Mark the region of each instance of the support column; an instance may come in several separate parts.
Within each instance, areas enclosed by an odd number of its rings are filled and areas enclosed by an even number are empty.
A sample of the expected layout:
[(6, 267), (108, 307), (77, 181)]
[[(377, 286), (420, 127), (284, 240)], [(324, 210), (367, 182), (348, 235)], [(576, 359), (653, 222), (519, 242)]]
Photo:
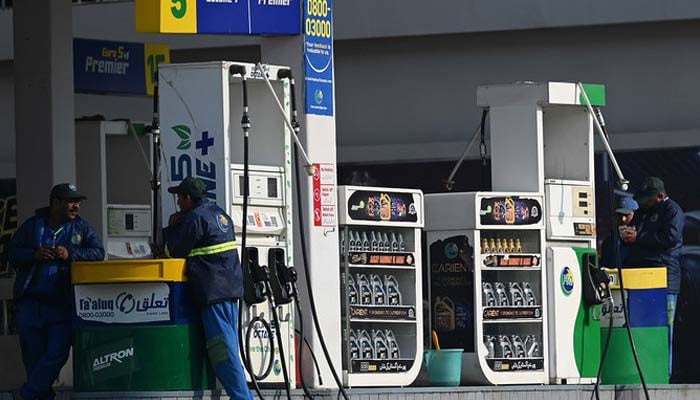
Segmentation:
[(58, 182), (75, 182), (74, 96), (73, 83), (72, 6), (71, 0), (23, 0), (14, 2), (13, 9), (14, 37), (15, 128), (16, 136), (16, 169), (18, 220), (22, 221), (32, 214), (34, 209), (48, 204), (49, 189)]
[[(310, 17), (306, 11), (308, 0), (302, 0), (305, 20), (311, 18), (320, 26), (326, 26), (329, 30), (309, 32), (295, 37), (271, 37), (262, 39), (262, 62), (266, 64), (284, 65), (291, 67), (296, 82), (298, 119), (301, 125), (301, 140), (313, 164), (320, 164), (324, 174), (315, 178), (325, 180), (327, 190), (331, 186), (333, 205), (313, 201), (313, 178), (301, 171), (302, 204), (295, 204), (295, 210), (303, 209), (305, 221), (303, 227), (298, 221), (298, 213), (295, 212), (295, 225), (305, 232), (308, 255), (308, 268), (320, 325), (333, 365), (341, 380), (343, 379), (341, 356), (341, 329), (340, 274), (337, 218), (339, 211), (337, 202), (336, 131), (334, 107), (331, 0), (322, 2), (328, 5), (323, 14)], [(317, 388), (335, 388), (336, 384), (325, 360), (319, 338), (315, 331), (309, 306), (308, 291), (305, 283), (300, 283), (304, 314), (304, 333), (319, 362), (323, 385), (316, 374), (310, 355), (304, 352), (302, 372), (308, 385)], [(300, 282), (303, 282), (303, 262), (300, 244), (299, 231), (294, 231), (294, 262), (300, 274)], [(332, 185), (328, 185), (328, 179), (333, 179)], [(300, 164), (305, 164), (300, 155)], [(306, 24), (302, 20), (302, 31)], [(315, 76), (306, 76), (311, 72)]]

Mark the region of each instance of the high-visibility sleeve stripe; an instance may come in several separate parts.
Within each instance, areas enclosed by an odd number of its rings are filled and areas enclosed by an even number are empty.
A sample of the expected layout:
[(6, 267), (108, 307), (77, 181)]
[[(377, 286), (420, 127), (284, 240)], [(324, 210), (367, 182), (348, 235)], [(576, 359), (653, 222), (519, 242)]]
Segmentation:
[(229, 241), (231, 242), (226, 242), (209, 246), (192, 249), (188, 256), (189, 257), (194, 256), (209, 255), (228, 251), (233, 250), (237, 248), (237, 241)]

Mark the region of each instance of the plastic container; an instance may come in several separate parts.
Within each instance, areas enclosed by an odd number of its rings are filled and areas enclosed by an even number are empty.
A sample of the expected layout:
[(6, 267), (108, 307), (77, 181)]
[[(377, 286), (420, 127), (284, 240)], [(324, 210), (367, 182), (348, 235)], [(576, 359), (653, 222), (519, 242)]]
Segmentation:
[(199, 313), (193, 307), (186, 281), (184, 258), (157, 260), (127, 260), (91, 262), (77, 262), (72, 264), (72, 280), (75, 303), (73, 314), (73, 353), (74, 389), (78, 392), (123, 391), (202, 390), (213, 389), (215, 382), (213, 371), (208, 361)]
[(442, 349), (440, 350), (424, 350), (424, 364), (428, 373), (428, 381), (431, 385), (438, 386), (459, 386), (461, 377), (462, 355), (463, 349)]

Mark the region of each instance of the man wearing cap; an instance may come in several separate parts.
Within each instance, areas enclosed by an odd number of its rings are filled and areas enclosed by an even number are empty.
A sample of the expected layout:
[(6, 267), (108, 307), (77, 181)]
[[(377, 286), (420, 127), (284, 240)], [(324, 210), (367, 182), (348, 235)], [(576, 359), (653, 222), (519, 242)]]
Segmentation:
[(194, 299), (201, 311), (208, 355), (218, 378), (232, 399), (252, 399), (252, 393), (248, 389), (238, 350), (238, 301), (243, 295), (243, 277), (231, 218), (216, 204), (205, 199), (207, 190), (202, 180), (196, 178), (188, 177), (177, 186), (168, 189), (169, 193), (177, 194), (177, 201), (180, 211), (170, 216), (168, 226), (163, 229), (164, 251), (167, 257), (187, 258), (187, 276), (192, 289)]
[[(631, 224), (634, 216), (639, 207), (637, 202), (631, 197), (625, 196), (620, 199), (619, 206), (615, 211), (617, 218), (617, 227), (619, 234), (618, 246), (619, 248), (621, 266), (625, 266), (628, 249), (628, 245), (621, 239), (623, 232), (627, 229), (635, 229)], [(609, 268), (616, 268), (617, 264), (616, 247), (614, 241), (614, 235), (610, 234), (603, 242), (601, 252), (600, 265)]]
[(663, 181), (657, 177), (646, 177), (643, 183), (642, 190), (636, 193), (634, 199), (640, 204), (640, 210), (633, 222), (637, 230), (625, 230), (622, 235), (622, 240), (629, 245), (629, 250), (626, 264), (630, 266), (650, 267), (659, 266), (667, 268), (667, 283), (668, 287), (667, 304), (670, 343), (673, 336), (673, 325), (678, 294), (680, 290), (681, 273), (680, 268), (680, 250), (683, 241), (682, 236), (684, 225), (684, 213), (680, 206), (668, 197)]
[(52, 386), (68, 357), (71, 344), (71, 316), (70, 263), (74, 261), (91, 261), (102, 260), (105, 254), (102, 244), (90, 225), (78, 215), (81, 202), (87, 198), (79, 193), (73, 184), (61, 183), (51, 189), (49, 206), (37, 210), (34, 216), (25, 221), (17, 230), (8, 245), (8, 259), (16, 272), (14, 297), (17, 308), (17, 321), (27, 381), (20, 389), (20, 395), (23, 400), (42, 399), (53, 399), (55, 395)]

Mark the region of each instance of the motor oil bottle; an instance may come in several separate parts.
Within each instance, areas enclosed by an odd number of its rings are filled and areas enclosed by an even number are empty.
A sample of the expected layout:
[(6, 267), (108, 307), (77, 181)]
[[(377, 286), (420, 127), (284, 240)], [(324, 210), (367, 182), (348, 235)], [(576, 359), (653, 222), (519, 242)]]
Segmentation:
[(523, 247), (519, 238), (516, 238), (515, 243), (515, 252), (518, 253), (522, 253), (523, 251)]
[(399, 245), (395, 232), (391, 232), (391, 251), (394, 252), (398, 252), (399, 250)]
[(378, 240), (377, 239), (376, 232), (374, 231), (372, 231), (370, 237), (370, 251), (371, 251), (375, 252), (379, 250)]
[(370, 282), (372, 293), (372, 299), (374, 305), (386, 305), (386, 292), (381, 277), (378, 275), (370, 274)]
[(501, 307), (507, 307), (509, 304), (508, 296), (507, 295), (504, 284), (500, 282), (495, 282), (494, 286), (495, 290), (496, 304)]
[(384, 278), (384, 282), (386, 290), (388, 305), (393, 306), (398, 306), (402, 304), (402, 296), (399, 287), (398, 280), (392, 275), (386, 276), (385, 274)]
[(483, 301), (483, 306), (488, 307), (492, 307), (496, 306), (496, 299), (494, 291), (491, 282), (482, 282), (482, 288), (483, 296), (482, 303)]
[(442, 297), (437, 296), (435, 299), (433, 314), (435, 319), (435, 325), (438, 331), (445, 332), (450, 331), (454, 331), (456, 325), (454, 304), (448, 296)]
[(406, 244), (404, 240), (403, 235), (400, 233), (399, 232), (398, 237), (399, 251), (404, 252), (406, 251)]
[(495, 356), (496, 339), (494, 336), (490, 335), (486, 335), (485, 338), (485, 342), (484, 342), (487, 348), (487, 358), (494, 358)]
[(341, 254), (344, 254), (345, 252), (345, 246), (346, 242), (345, 237), (345, 232), (344, 230), (340, 230), (340, 250)]
[(498, 253), (502, 253), (504, 252), (502, 243), (501, 238), (496, 238), (495, 241), (495, 252)]
[(481, 241), (481, 252), (482, 254), (489, 253), (490, 251), (489, 243), (487, 238), (482, 238)]
[(347, 242), (348, 246), (348, 250), (349, 252), (353, 252), (357, 250), (356, 244), (355, 235), (353, 231), (349, 231), (348, 234), (348, 240)]
[(374, 359), (375, 355), (374, 350), (370, 336), (366, 330), (359, 330), (358, 333), (357, 339), (359, 346), (361, 359), (368, 360)]
[(361, 250), (367, 252), (365, 251), (370, 251), (370, 242), (366, 231), (364, 231), (362, 232), (361, 243), (362, 248)]
[(379, 359), (384, 360), (389, 358), (389, 347), (387, 342), (386, 337), (382, 330), (378, 329), (376, 330), (372, 330), (372, 342), (374, 349), (375, 359)]
[(359, 295), (360, 305), (372, 305), (372, 289), (370, 283), (365, 274), (357, 274), (356, 285), (357, 290)]
[(388, 348), (389, 348), (389, 357), (392, 359), (400, 359), (400, 350), (397, 339), (394, 334), (393, 330), (388, 329), (384, 331)]
[(508, 241), (508, 253), (515, 253), (516, 251), (515, 243), (514, 242), (513, 238), (509, 238)]
[(521, 288), (519, 283), (515, 282), (509, 282), (509, 288), (510, 306), (523, 306), (524, 304), (523, 290)]
[(513, 358), (513, 352), (512, 345), (508, 336), (504, 335), (499, 335), (499, 340), (500, 354), (501, 358)]
[(350, 357), (353, 361), (360, 358), (360, 351), (356, 335), (354, 331), (355, 330), (350, 330), (349, 335), (349, 347)]
[(536, 304), (536, 298), (534, 293), (529, 282), (523, 282), (523, 290), (524, 304), (528, 306), (535, 306)]
[(348, 275), (347, 278), (347, 289), (348, 303), (351, 305), (357, 305), (358, 303), (358, 294), (357, 287), (355, 281), (352, 276), (353, 275)]
[(525, 346), (526, 352), (526, 357), (531, 358), (538, 357), (539, 355), (539, 344), (535, 336), (536, 335), (528, 335), (526, 338), (524, 346)]
[(383, 233), (384, 249), (385, 252), (390, 252), (391, 250), (391, 242), (387, 233), (385, 233), (387, 232)]
[(514, 355), (514, 357), (519, 358), (523, 358), (526, 356), (526, 352), (524, 344), (522, 341), (521, 337), (518, 335), (512, 335), (511, 338), (511, 343)]

